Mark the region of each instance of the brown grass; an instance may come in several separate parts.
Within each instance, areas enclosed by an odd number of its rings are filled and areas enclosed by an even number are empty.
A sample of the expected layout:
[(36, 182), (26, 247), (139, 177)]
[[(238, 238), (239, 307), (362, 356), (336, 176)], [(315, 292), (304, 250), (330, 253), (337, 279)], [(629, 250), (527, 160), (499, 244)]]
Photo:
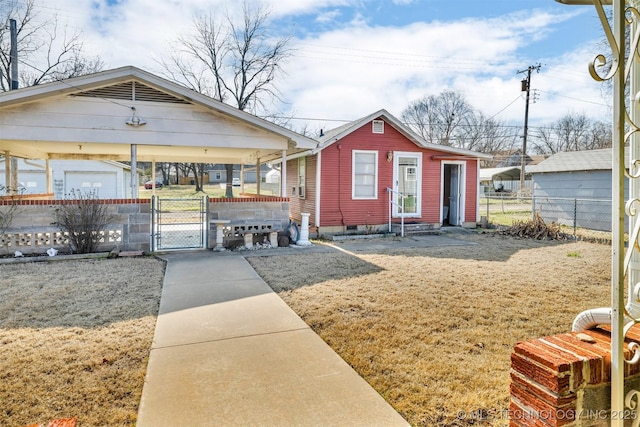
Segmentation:
[(482, 413), (488, 416), (488, 425), (505, 425), (509, 398), (510, 351), (518, 341), (569, 331), (574, 317), (584, 309), (609, 305), (610, 246), (581, 242), (563, 243), (522, 240), (490, 234), (459, 237), (469, 241), (469, 245), (375, 251), (366, 252), (367, 242), (362, 242), (363, 251), (326, 253), (321, 255), (303, 252), (290, 256), (264, 256), (248, 258), (256, 270), (307, 323), (402, 415), (414, 426), (441, 426), (468, 425), (470, 420), (456, 418), (459, 411)]
[(46, 422), (51, 419), (76, 416), (80, 426), (134, 426), (159, 304), (164, 265), (160, 260), (146, 258), (130, 258), (9, 264), (0, 265), (0, 395), (0, 425), (17, 426)]

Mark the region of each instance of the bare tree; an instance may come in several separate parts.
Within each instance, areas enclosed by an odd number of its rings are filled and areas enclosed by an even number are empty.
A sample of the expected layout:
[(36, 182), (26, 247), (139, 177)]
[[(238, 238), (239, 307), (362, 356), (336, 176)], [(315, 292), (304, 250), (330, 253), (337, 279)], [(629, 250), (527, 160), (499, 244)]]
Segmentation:
[(464, 138), (464, 125), (473, 119), (474, 110), (461, 94), (446, 89), (438, 96), (428, 96), (411, 103), (402, 113), (402, 120), (428, 142), (436, 144), (451, 146), (462, 146)]
[(60, 28), (57, 16), (45, 18), (38, 10), (35, 0), (26, 0), (18, 2), (10, 0), (0, 0), (0, 23), (0, 87), (0, 91), (6, 91), (10, 89), (12, 63), (10, 53), (11, 41), (9, 25), (3, 25), (11, 19), (16, 19), (17, 35), (17, 43), (20, 66), (19, 78), (21, 86), (31, 86), (43, 83), (87, 74), (101, 70), (104, 65), (99, 57), (89, 58), (84, 56), (82, 52), (83, 47), (79, 33), (68, 33), (68, 27)]
[[(242, 8), (242, 18), (240, 24), (236, 23), (228, 11), (223, 17), (210, 12), (195, 19), (195, 34), (178, 38), (178, 48), (169, 58), (163, 58), (160, 62), (166, 76), (194, 90), (235, 106), (239, 109), (257, 114), (264, 113), (267, 109), (265, 103), (266, 98), (279, 98), (274, 82), (282, 71), (282, 66), (292, 53), (288, 46), (289, 38), (272, 38), (268, 36), (267, 27), (269, 12), (261, 5), (255, 2), (245, 1)], [(232, 188), (233, 165), (225, 165), (227, 176), (226, 197), (233, 197)]]
[(533, 141), (533, 151), (539, 154), (554, 154), (559, 152), (589, 150), (611, 147), (611, 127), (602, 122), (598, 121), (592, 121), (583, 114), (568, 114), (550, 125), (539, 129)]
[(518, 136), (519, 128), (513, 128), (491, 118), (487, 118), (480, 112), (467, 116), (466, 124), (461, 130), (465, 132), (460, 137), (462, 142), (461, 147), (471, 150), (494, 155), (510, 149), (513, 145)]

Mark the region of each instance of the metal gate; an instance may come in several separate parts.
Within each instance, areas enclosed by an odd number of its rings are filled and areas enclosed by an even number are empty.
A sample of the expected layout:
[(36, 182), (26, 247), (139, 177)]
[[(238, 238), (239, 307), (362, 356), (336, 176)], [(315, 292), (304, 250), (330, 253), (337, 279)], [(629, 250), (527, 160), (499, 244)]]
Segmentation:
[(151, 242), (152, 250), (185, 249), (203, 248), (207, 240), (205, 223), (206, 217), (205, 198), (193, 199), (180, 199), (152, 197), (152, 237)]

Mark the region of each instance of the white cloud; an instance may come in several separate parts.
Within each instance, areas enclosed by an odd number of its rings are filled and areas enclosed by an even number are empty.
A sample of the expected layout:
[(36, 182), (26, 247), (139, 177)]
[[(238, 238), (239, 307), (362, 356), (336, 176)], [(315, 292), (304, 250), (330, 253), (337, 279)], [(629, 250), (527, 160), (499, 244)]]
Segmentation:
[[(474, 106), (490, 116), (502, 111), (496, 118), (515, 123), (522, 122), (524, 103), (520, 89), (520, 76), (516, 71), (543, 60), (542, 72), (533, 76), (533, 87), (540, 90), (540, 98), (531, 110), (531, 123), (554, 120), (572, 109), (592, 115), (602, 114), (600, 87), (585, 74), (574, 70), (584, 70), (591, 57), (587, 49), (570, 53), (560, 58), (531, 58), (526, 54), (528, 45), (550, 38), (549, 28), (572, 17), (579, 8), (571, 8), (559, 15), (540, 10), (504, 15), (493, 19), (470, 18), (447, 22), (417, 22), (402, 26), (382, 26), (361, 15), (357, 7), (348, 11), (350, 22), (341, 24), (348, 5), (361, 5), (361, 0), (268, 0), (272, 18), (288, 18), (294, 25), (304, 14), (307, 23), (314, 20), (321, 25), (309, 29), (305, 38), (292, 40), (298, 54), (285, 66), (287, 73), (278, 85), (291, 110), (301, 117), (330, 118), (349, 120), (364, 116), (382, 107), (398, 116), (413, 99), (451, 89), (461, 92)], [(82, 30), (87, 53), (101, 56), (108, 68), (131, 65), (154, 71), (159, 69), (154, 59), (168, 53), (177, 37), (191, 30), (194, 14), (209, 10), (221, 11), (228, 7), (238, 7), (239, 3), (220, 0), (126, 0), (107, 7), (107, 0), (95, 1), (50, 0), (47, 11), (57, 7), (73, 28)], [(408, 4), (411, 0), (396, 0), (396, 4)]]
[[(516, 72), (530, 65), (528, 60), (522, 56), (521, 51), (531, 41), (531, 37), (559, 18), (544, 12), (537, 12), (534, 16), (508, 15), (498, 19), (467, 19), (455, 22), (420, 22), (401, 27), (370, 26), (363, 23), (323, 33), (313, 38), (298, 40), (299, 53), (289, 66), (288, 76), (281, 86), (293, 104), (293, 110), (305, 117), (353, 119), (366, 115), (380, 108), (385, 108), (398, 116), (411, 101), (426, 95), (436, 95), (448, 88), (464, 94), (468, 101), (486, 115), (510, 122), (520, 123), (524, 115), (524, 99), (520, 90), (521, 75)], [(532, 106), (531, 123), (556, 120), (566, 109), (568, 98), (560, 98), (556, 93), (543, 95), (543, 91), (551, 91), (554, 73), (543, 67), (543, 73), (535, 76), (533, 87), (541, 89), (538, 105), (548, 104), (537, 112)], [(580, 78), (571, 85), (562, 86), (569, 94), (579, 90), (588, 99), (594, 95), (593, 84)], [(559, 60), (571, 64), (585, 60), (584, 54), (576, 54)], [(598, 107), (586, 104), (586, 112), (597, 114)]]

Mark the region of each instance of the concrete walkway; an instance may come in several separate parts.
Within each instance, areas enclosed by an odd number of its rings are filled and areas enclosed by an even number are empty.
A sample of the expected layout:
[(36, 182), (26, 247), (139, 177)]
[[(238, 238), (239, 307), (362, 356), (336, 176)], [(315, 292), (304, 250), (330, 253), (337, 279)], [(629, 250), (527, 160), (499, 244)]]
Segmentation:
[(183, 426), (407, 426), (406, 421), (295, 314), (263, 281), (240, 254), (228, 252), (198, 251), (168, 254), (163, 257), (168, 261), (163, 287), (159, 313), (136, 424), (140, 427)]

